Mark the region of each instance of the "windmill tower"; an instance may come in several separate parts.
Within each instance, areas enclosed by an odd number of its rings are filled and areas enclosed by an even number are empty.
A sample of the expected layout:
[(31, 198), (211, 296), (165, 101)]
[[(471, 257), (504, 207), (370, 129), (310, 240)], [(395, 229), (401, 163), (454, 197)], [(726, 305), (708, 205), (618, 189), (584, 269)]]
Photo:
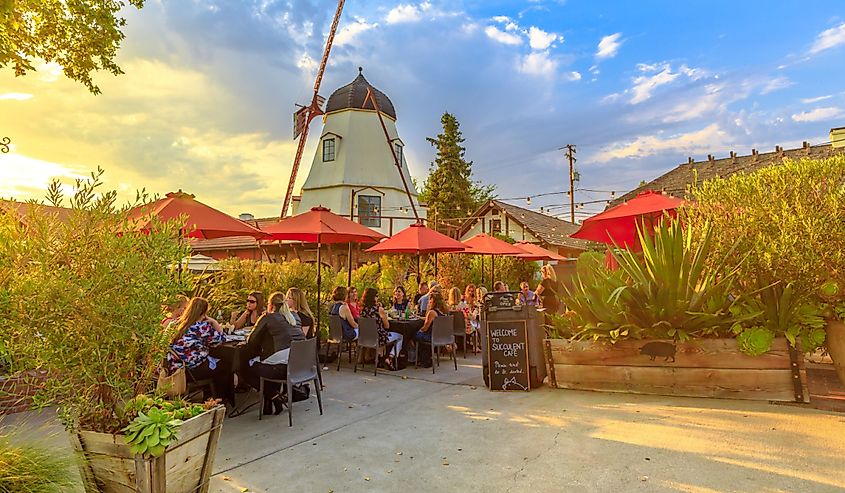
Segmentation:
[[(394, 106), (388, 97), (369, 83), (359, 67), (359, 74), (352, 82), (336, 90), (328, 99), (325, 111), (323, 128), (308, 176), (301, 190), (301, 196), (293, 199), (293, 215), (316, 206), (323, 206), (389, 236), (415, 222), (403, 179), (395, 165), (394, 154), (401, 165), (401, 172), (407, 185), (412, 184), (404, 152), (405, 143), (399, 138), (395, 123), (397, 118)], [(410, 190), (411, 199), (419, 210), (416, 190)], [(372, 102), (373, 96), (381, 114), (380, 119)], [(420, 215), (424, 218), (424, 211), (420, 210)]]

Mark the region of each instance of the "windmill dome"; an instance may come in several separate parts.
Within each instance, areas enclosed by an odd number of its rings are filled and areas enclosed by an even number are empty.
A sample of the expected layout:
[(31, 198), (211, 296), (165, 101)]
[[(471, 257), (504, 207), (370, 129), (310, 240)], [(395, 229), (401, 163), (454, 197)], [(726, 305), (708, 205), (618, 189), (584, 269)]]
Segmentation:
[(336, 90), (329, 98), (327, 103), (325, 112), (329, 113), (346, 109), (374, 109), (373, 105), (371, 101), (367, 101), (366, 108), (364, 105), (368, 90), (371, 89), (377, 101), (381, 113), (390, 117), (396, 120), (396, 113), (393, 104), (387, 96), (381, 91), (372, 86), (364, 77), (362, 73), (363, 69), (359, 66), (359, 75), (350, 83)]

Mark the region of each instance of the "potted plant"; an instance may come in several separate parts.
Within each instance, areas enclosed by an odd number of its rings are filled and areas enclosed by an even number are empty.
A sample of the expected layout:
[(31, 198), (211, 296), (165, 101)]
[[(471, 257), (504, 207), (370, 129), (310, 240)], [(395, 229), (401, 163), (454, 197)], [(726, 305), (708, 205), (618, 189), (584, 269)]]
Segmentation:
[(572, 334), (569, 339), (550, 339), (545, 342), (552, 387), (623, 392), (791, 401), (796, 399), (788, 343), (784, 337), (767, 341), (768, 347), (753, 356), (735, 335), (759, 314), (738, 289), (737, 269), (722, 262), (710, 262), (712, 231), (708, 226), (696, 229), (679, 221), (667, 221), (658, 225), (650, 235), (639, 231), (640, 252), (621, 250), (612, 252), (620, 268), (614, 272), (589, 258), (578, 267), (578, 275), (562, 299), (569, 309), (563, 316), (553, 317), (548, 331), (551, 337)]
[(689, 190), (697, 202), (683, 211), (684, 222), (695, 225), (711, 224), (713, 231), (713, 251), (718, 255), (732, 249), (741, 254), (723, 259), (739, 270), (738, 282), (748, 293), (754, 293), (763, 311), (758, 319), (746, 327), (754, 332), (747, 337), (750, 344), (764, 349), (766, 341), (781, 333), (805, 353), (822, 346), (830, 352), (841, 381), (845, 383), (845, 332), (842, 323), (845, 318), (845, 183), (845, 156), (839, 155), (828, 159), (788, 161), (746, 174), (738, 173), (725, 178), (706, 181)]
[[(60, 417), (85, 457), (83, 472), (89, 491), (165, 491), (191, 491), (201, 486), (210, 469), (223, 412), (218, 408), (208, 410), (156, 401), (147, 406), (146, 395), (153, 394), (156, 369), (167, 350), (172, 335), (160, 327), (162, 308), (188, 287), (189, 277), (174, 273), (175, 265), (189, 252), (177, 222), (155, 223), (148, 233), (136, 233), (127, 219), (130, 206), (117, 207), (115, 191), (100, 192), (102, 171), (78, 182), (66, 209), (43, 208), (31, 202), (24, 217), (0, 214), (0, 313), (8, 314), (4, 322), (8, 335), (6, 344), (12, 371), (39, 370), (49, 375), (34, 401), (40, 405), (56, 404)], [(196, 436), (190, 443), (205, 443), (196, 459), (185, 464), (183, 456), (167, 462), (168, 451)], [(61, 208), (65, 199), (57, 182), (48, 189), (48, 203)], [(131, 450), (129, 440), (141, 425), (148, 448)], [(134, 206), (147, 200), (140, 194)]]

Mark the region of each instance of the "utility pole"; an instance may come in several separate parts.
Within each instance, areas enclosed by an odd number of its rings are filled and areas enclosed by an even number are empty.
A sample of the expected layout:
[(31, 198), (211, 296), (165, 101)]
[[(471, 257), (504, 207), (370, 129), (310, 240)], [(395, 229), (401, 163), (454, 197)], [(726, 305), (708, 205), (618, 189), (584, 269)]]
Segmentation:
[(574, 164), (577, 160), (574, 156), (576, 152), (575, 145), (571, 144), (568, 144), (564, 147), (559, 148), (560, 151), (566, 149), (565, 155), (568, 159), (569, 163), (569, 179), (570, 189), (569, 193), (570, 201), (570, 208), (571, 222), (575, 224), (575, 213), (574, 190), (574, 183), (575, 179), (574, 174), (575, 171)]

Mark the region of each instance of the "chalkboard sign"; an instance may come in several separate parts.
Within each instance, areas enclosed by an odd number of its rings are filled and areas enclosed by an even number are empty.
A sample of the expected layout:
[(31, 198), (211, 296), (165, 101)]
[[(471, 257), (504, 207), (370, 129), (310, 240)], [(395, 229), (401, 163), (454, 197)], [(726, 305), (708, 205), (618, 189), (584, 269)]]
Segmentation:
[(488, 366), (490, 389), (500, 391), (521, 390), (526, 391), (530, 390), (529, 365), (526, 322), (522, 319), (512, 321), (491, 321), (487, 322), (488, 338)]
[(495, 311), (503, 309), (512, 309), (517, 306), (517, 297), (519, 293), (515, 292), (495, 292), (491, 293), (487, 293), (484, 300), (485, 308), (489, 311)]

